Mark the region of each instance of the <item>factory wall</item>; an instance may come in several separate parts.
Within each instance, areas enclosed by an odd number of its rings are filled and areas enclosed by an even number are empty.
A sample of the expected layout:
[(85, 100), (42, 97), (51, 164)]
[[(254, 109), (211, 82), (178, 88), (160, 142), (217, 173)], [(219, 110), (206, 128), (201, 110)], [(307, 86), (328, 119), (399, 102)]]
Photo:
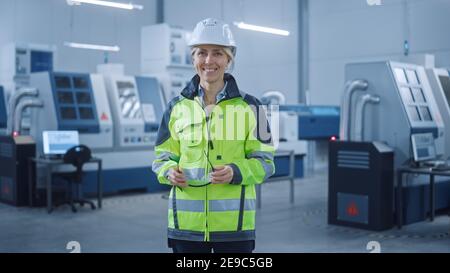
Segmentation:
[(344, 67), (346, 63), (390, 59), (414, 62), (409, 58), (404, 58), (404, 39), (409, 40), (410, 56), (418, 55), (426, 53), (434, 54), (436, 67), (450, 67), (450, 36), (447, 29), (450, 25), (450, 1), (444, 0), (381, 0), (381, 5), (369, 6), (365, 0), (314, 0), (309, 2), (310, 71), (309, 84), (310, 96), (312, 104), (326, 104), (339, 105), (344, 83)]

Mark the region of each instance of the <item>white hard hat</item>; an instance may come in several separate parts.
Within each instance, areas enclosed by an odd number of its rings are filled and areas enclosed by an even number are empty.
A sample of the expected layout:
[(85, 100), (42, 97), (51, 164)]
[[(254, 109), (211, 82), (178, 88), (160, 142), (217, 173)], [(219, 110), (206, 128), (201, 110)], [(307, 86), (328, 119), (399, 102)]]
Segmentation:
[(211, 44), (212, 45), (218, 45), (231, 48), (234, 56), (236, 53), (236, 44), (231, 31), (229, 25), (219, 20), (211, 18), (207, 18), (199, 22), (196, 26), (192, 33), (190, 41), (188, 43), (189, 46), (192, 47), (199, 45)]

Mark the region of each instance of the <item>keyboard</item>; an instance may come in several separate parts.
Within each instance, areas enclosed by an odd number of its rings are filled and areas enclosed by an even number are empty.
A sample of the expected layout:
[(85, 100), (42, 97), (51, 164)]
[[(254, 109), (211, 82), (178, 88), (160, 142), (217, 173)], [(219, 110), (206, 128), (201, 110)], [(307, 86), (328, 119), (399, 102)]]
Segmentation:
[(450, 165), (438, 165), (433, 167), (432, 166), (432, 171), (450, 171)]

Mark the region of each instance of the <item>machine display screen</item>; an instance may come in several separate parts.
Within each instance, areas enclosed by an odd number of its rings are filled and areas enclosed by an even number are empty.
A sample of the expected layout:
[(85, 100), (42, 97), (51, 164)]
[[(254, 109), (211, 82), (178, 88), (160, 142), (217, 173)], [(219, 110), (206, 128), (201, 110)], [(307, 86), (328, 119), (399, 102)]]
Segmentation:
[(78, 92), (76, 93), (77, 103), (80, 104), (91, 104), (91, 97), (89, 93), (85, 92)]
[(77, 119), (76, 112), (74, 107), (62, 107), (60, 108), (61, 114), (62, 119), (67, 120), (73, 120)]
[(140, 103), (137, 96), (137, 92), (135, 86), (132, 82), (125, 82), (117, 81), (117, 88), (119, 95), (119, 102), (121, 107), (122, 117), (129, 119), (133, 119), (142, 118), (141, 114)]
[(404, 70), (401, 68), (395, 68), (394, 73), (396, 78), (399, 83), (407, 83), (406, 76)]
[(86, 78), (84, 77), (75, 77), (73, 78), (74, 84), (74, 88), (79, 89), (87, 89), (88, 87), (88, 83)]
[(419, 148), (421, 149), (417, 149), (418, 156), (421, 158), (428, 157), (429, 155), (429, 153), (428, 148)]
[(401, 93), (404, 100), (407, 104), (411, 104), (414, 103), (414, 99), (411, 92), (410, 88), (406, 87), (402, 87), (401, 89)]
[(426, 106), (422, 106), (418, 109), (420, 109), (420, 112), (423, 120), (426, 121), (432, 121), (432, 118), (428, 107)]
[(416, 70), (406, 70), (406, 73), (409, 85), (410, 84), (419, 84), (419, 79), (418, 81), (417, 75), (415, 71)]
[(73, 147), (79, 145), (79, 136), (78, 131), (43, 131), (43, 150), (45, 155), (64, 154), (68, 150)]
[(88, 107), (81, 107), (77, 110), (79, 110), (80, 118), (84, 120), (89, 119), (94, 119), (94, 113), (92, 108)]
[(73, 96), (71, 92), (64, 92), (60, 91), (56, 94), (58, 94), (58, 102), (64, 104), (73, 104), (74, 102)]
[(66, 73), (54, 72), (50, 74), (53, 97), (57, 114), (59, 130), (78, 130), (84, 134), (99, 133), (100, 131), (99, 120), (99, 115), (97, 111), (96, 98), (94, 87), (92, 84), (89, 74), (75, 73)]
[(417, 108), (414, 106), (408, 106), (408, 109), (409, 115), (413, 122), (414, 121), (421, 121)]
[(53, 69), (53, 54), (52, 52), (40, 51), (31, 50), (30, 54), (31, 62), (31, 66), (30, 73), (45, 71), (52, 71)]
[(426, 102), (424, 95), (422, 91), (422, 89), (418, 88), (414, 88), (410, 89), (412, 90), (414, 98), (414, 101), (418, 103)]
[(69, 77), (65, 76), (56, 76), (55, 79), (55, 84), (57, 88), (71, 88), (71, 82)]
[(442, 88), (447, 99), (447, 102), (450, 108), (450, 77), (446, 76), (439, 75), (439, 79), (442, 86)]
[(412, 149), (413, 153), (414, 161), (419, 162), (421, 161), (432, 160), (436, 158), (436, 149), (433, 134), (431, 133), (420, 133), (418, 134), (412, 134), (411, 137)]

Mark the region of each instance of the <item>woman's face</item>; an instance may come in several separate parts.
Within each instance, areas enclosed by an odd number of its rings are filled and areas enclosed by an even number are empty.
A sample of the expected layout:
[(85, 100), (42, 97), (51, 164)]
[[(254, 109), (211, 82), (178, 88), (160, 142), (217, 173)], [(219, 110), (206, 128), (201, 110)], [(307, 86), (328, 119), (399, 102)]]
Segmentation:
[(214, 83), (218, 81), (223, 81), (224, 74), (229, 62), (229, 59), (222, 47), (214, 45), (202, 45), (197, 47), (193, 56), (193, 63), (197, 73), (203, 82)]

